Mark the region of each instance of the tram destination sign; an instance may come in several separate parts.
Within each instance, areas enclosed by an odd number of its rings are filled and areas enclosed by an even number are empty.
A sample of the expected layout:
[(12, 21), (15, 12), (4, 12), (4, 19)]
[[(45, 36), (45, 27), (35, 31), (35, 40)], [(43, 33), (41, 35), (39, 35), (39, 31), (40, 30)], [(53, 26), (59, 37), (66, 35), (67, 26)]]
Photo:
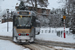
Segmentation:
[(29, 15), (29, 12), (19, 12), (20, 15)]

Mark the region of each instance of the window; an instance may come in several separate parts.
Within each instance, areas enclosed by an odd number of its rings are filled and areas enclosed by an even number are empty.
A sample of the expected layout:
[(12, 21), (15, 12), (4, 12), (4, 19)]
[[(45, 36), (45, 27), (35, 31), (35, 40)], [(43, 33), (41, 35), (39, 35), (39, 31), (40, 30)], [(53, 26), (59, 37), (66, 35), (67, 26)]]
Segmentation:
[(60, 36), (60, 31), (57, 31), (57, 36)]
[(64, 31), (61, 31), (61, 35), (63, 32)]
[(48, 9), (48, 14), (50, 12)]
[(47, 30), (45, 30), (45, 33), (47, 33)]
[(47, 9), (42, 9), (42, 13), (44, 13), (46, 10)]
[(57, 31), (57, 34), (60, 34), (60, 31)]
[(66, 31), (66, 34), (68, 34), (68, 31)]
[(43, 30), (40, 32), (43, 33)]
[(23, 18), (19, 17), (18, 18), (18, 26), (21, 25), (21, 26), (30, 25), (31, 21), (31, 18), (29, 17), (21, 17)]
[(49, 32), (50, 34), (50, 29)]
[(52, 33), (54, 33), (54, 30), (52, 30)]

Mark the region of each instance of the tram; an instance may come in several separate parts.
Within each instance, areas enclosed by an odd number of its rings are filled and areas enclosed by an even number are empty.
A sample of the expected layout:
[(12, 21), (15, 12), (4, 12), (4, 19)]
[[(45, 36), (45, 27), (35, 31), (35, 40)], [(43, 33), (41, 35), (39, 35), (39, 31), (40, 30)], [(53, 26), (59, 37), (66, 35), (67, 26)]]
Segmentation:
[(36, 19), (36, 14), (32, 11), (24, 10), (21, 10), (14, 12), (13, 19), (13, 41), (16, 42), (34, 42), (35, 38), (35, 33)]

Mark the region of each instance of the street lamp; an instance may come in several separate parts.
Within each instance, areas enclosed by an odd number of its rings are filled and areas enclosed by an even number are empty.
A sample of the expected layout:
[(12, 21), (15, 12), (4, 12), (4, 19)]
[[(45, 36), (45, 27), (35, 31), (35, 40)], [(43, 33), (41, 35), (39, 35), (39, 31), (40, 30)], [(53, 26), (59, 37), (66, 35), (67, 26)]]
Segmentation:
[(5, 9), (7, 10), (7, 33), (9, 28), (8, 25), (9, 27), (8, 23), (9, 24), (8, 22), (9, 14), (9, 9)]

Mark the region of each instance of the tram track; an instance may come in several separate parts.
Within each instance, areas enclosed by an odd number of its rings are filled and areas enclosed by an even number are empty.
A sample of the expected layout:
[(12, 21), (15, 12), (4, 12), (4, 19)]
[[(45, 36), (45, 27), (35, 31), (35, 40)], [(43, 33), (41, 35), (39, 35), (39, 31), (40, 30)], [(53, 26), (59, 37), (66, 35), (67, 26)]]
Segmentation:
[[(20, 46), (26, 47), (24, 48), (28, 48), (32, 50), (53, 50), (54, 48), (52, 47), (56, 46), (61, 47), (74, 48), (75, 50), (75, 43), (71, 44), (73, 43), (68, 43), (58, 42), (48, 41), (36, 40), (35, 39), (35, 43), (31, 44), (30, 43), (25, 45), (24, 44)], [(0, 39), (3, 40), (10, 40), (12, 43), (12, 37), (4, 36), (0, 36)], [(18, 45), (20, 44), (14, 43)]]
[(49, 47), (37, 44), (32, 44), (28, 45), (23, 45), (26, 47), (31, 48), (31, 50), (55, 50), (53, 48), (49, 48)]
[[(68, 43), (60, 42), (48, 41), (36, 40), (36, 43), (41, 45), (52, 46), (65, 47), (70, 48), (74, 48), (75, 50), (75, 43)], [(40, 43), (39, 44), (39, 42), (40, 42)]]
[(4, 40), (8, 40), (12, 41), (12, 37), (6, 36), (0, 36), (0, 39)]

